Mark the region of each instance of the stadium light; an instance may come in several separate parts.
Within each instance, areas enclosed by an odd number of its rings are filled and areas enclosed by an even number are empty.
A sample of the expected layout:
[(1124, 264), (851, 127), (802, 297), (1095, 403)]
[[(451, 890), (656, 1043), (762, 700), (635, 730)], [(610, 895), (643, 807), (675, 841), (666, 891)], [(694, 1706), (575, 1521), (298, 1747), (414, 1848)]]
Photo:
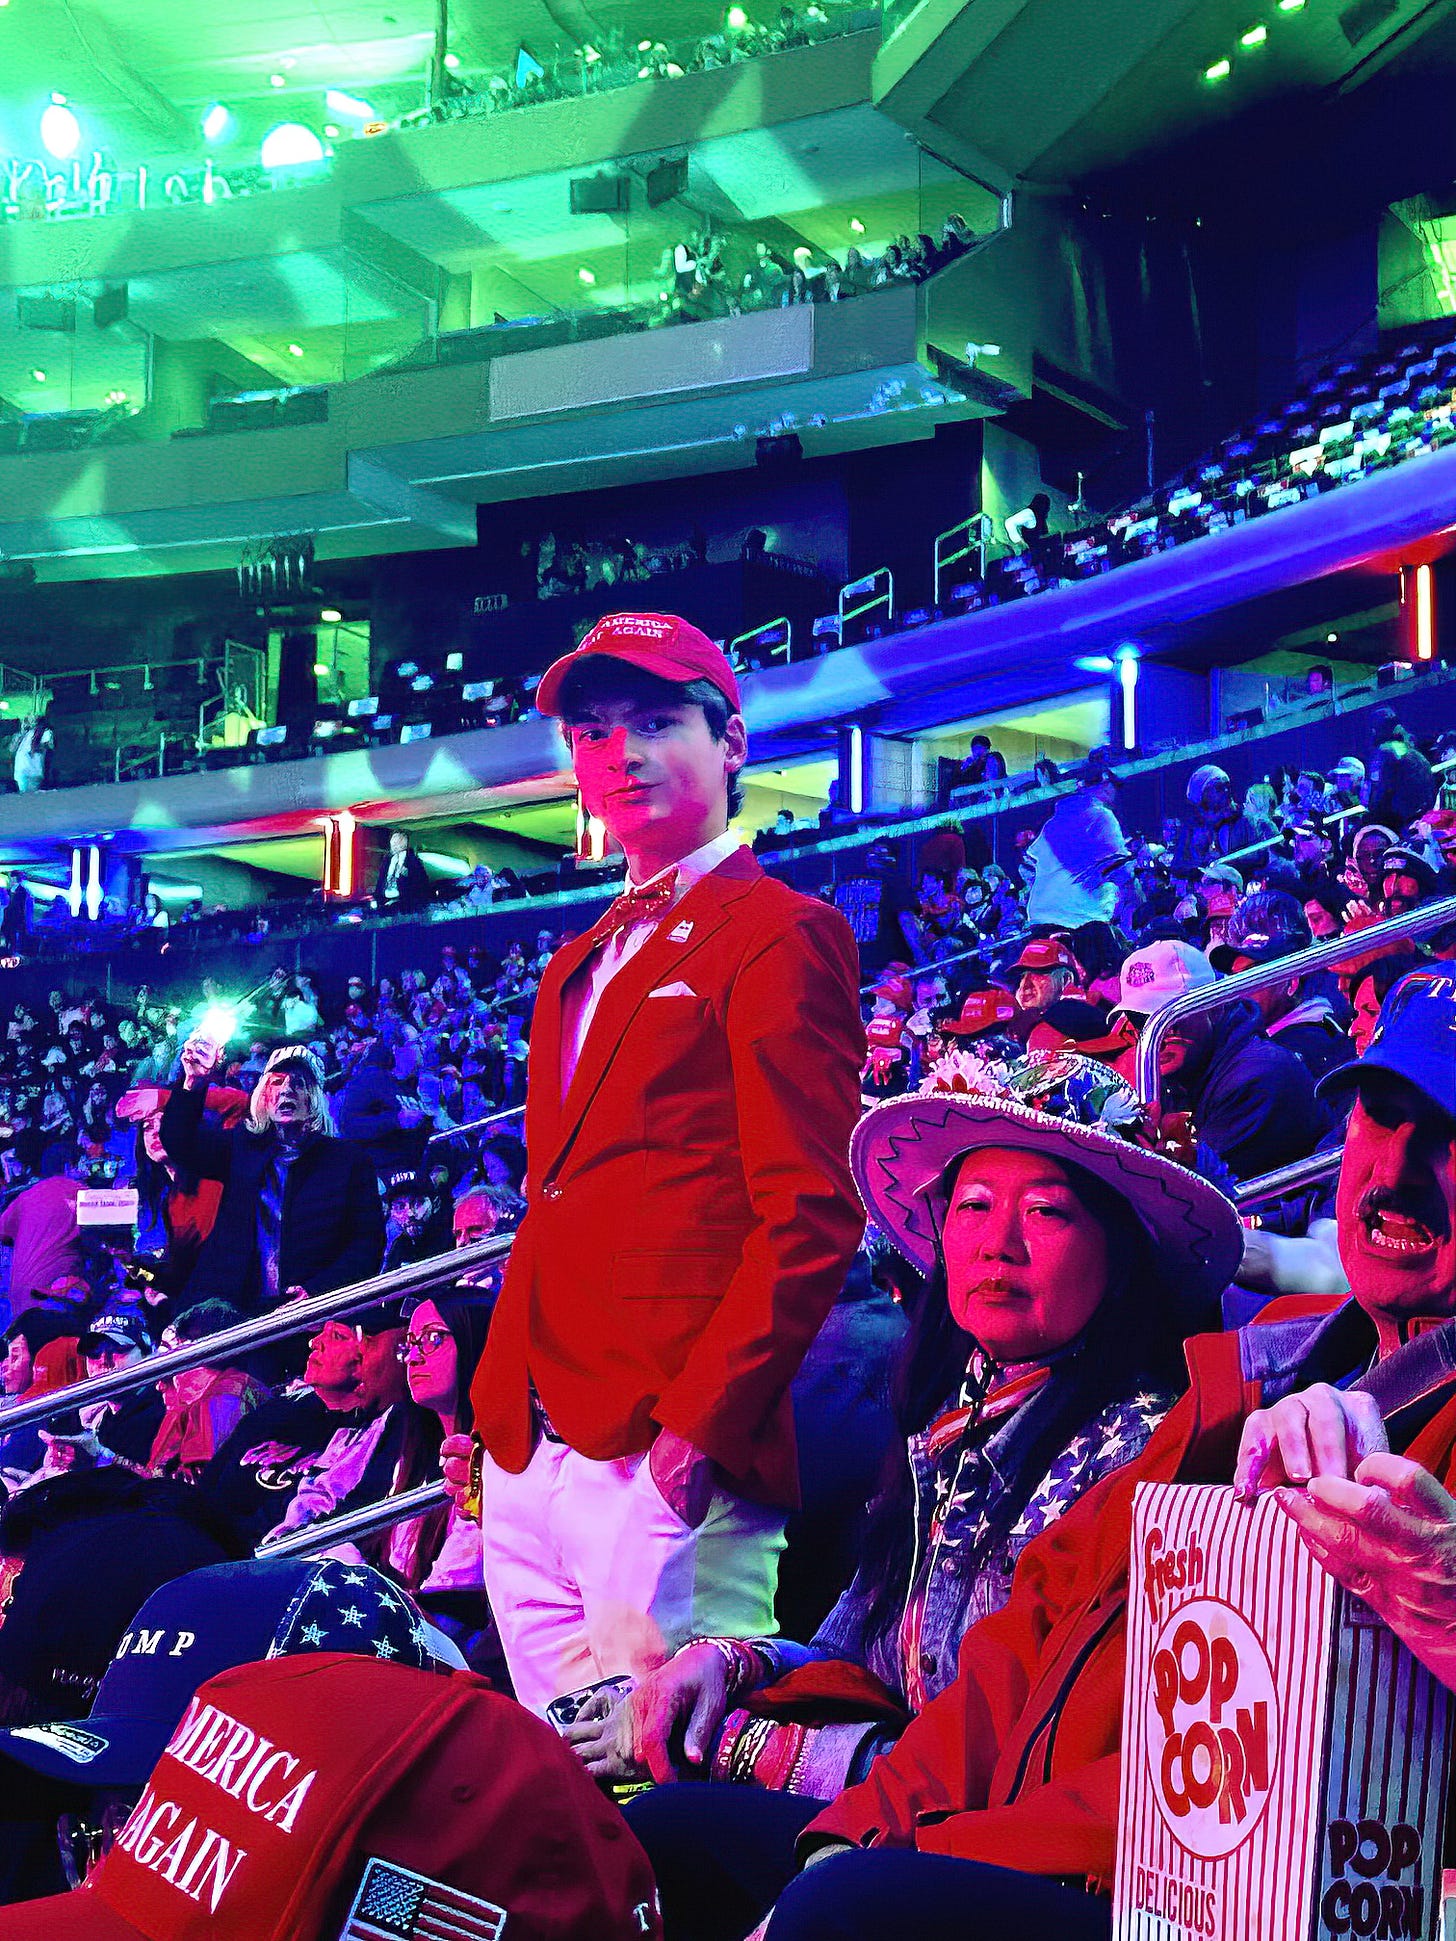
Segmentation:
[(1215, 83), (1229, 76), (1232, 70), (1232, 65), (1230, 60), (1226, 58), (1212, 64), (1204, 70), (1204, 79), (1211, 83)]
[(1268, 39), (1268, 27), (1260, 22), (1240, 36), (1240, 46), (1246, 49), (1255, 49), (1264, 45)]
[(261, 165), (269, 169), (307, 165), (325, 159), (322, 142), (312, 129), (295, 122), (285, 122), (277, 125), (265, 135), (260, 148)]
[(1303, 10), (1307, 0), (1278, 0), (1278, 7), (1280, 12), (1288, 14), (1296, 13)]
[(290, 342), (287, 347), (288, 354), (292, 356), (301, 358), (304, 354), (304, 349), (302, 345), (295, 342)]
[(222, 103), (213, 103), (202, 116), (201, 126), (204, 137), (210, 143), (220, 143), (234, 128), (234, 118), (230, 110)]
[(452, 72), (458, 70), (461, 65), (461, 60), (458, 54), (449, 51), (444, 57), (444, 66)]
[(1136, 693), (1139, 670), (1137, 655), (1128, 649), (1119, 650), (1117, 666), (1122, 702), (1122, 742), (1124, 750), (1132, 750), (1137, 746)]
[(76, 153), (81, 141), (80, 123), (63, 95), (55, 94), (41, 115), (40, 132), (43, 147), (56, 160), (68, 160)]
[(734, 5), (729, 8), (725, 18), (727, 27), (734, 32), (745, 30), (749, 23), (747, 12), (742, 6)]
[(375, 109), (366, 101), (343, 92), (331, 89), (325, 93), (325, 107), (330, 114), (342, 120), (351, 120), (363, 123), (373, 121), (378, 118)]
[(589, 287), (594, 286), (596, 282), (596, 276), (590, 268), (583, 266), (578, 269), (577, 274), (578, 281), (583, 285)]
[(340, 610), (333, 608), (324, 608), (320, 615), (321, 622), (328, 624), (339, 624), (343, 618)]
[(851, 232), (857, 235), (863, 235), (865, 232), (865, 225), (862, 220), (857, 217), (851, 217), (849, 225)]

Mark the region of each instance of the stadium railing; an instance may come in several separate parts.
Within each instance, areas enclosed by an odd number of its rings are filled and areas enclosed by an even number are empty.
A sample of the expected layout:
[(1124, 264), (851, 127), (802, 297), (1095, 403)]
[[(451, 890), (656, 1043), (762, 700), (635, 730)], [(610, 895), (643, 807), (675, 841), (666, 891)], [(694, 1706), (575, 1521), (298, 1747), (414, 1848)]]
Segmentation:
[(479, 1133), (496, 1126), (510, 1123), (522, 1117), (525, 1111), (524, 1104), (500, 1110), (463, 1124), (433, 1133), (426, 1141), (426, 1147)]
[(1173, 1025), (1299, 977), (1363, 957), (1388, 945), (1409, 941), (1435, 933), (1456, 922), (1456, 897), (1449, 897), (1340, 937), (1322, 942), (1298, 953), (1221, 978), (1216, 983), (1188, 992), (1148, 1018), (1137, 1044), (1135, 1085), (1140, 1100), (1155, 1102), (1159, 1096), (1160, 1052), (1164, 1038)]
[(515, 1235), (494, 1236), (421, 1262), (406, 1265), (339, 1289), (291, 1302), (199, 1339), (29, 1401), (21, 1399), (0, 1409), (0, 1434), (117, 1396), (198, 1367), (223, 1363), (236, 1356), (310, 1332), (322, 1324), (385, 1301), (453, 1287), (471, 1270), (508, 1256)]
[(257, 1545), (255, 1557), (271, 1559), (302, 1555), (316, 1555), (339, 1544), (365, 1537), (431, 1510), (448, 1499), (444, 1482), (431, 1481), (374, 1502), (309, 1523), (274, 1540)]

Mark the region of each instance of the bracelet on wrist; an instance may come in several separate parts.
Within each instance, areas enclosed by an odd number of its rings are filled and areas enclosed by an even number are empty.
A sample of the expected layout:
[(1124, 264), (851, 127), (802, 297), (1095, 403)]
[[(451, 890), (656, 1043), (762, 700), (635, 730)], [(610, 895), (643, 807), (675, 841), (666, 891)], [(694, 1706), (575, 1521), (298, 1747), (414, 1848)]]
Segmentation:
[(761, 1662), (756, 1652), (743, 1640), (719, 1637), (696, 1637), (688, 1641), (692, 1644), (711, 1646), (723, 1660), (726, 1673), (726, 1694), (730, 1701), (757, 1684), (761, 1677)]

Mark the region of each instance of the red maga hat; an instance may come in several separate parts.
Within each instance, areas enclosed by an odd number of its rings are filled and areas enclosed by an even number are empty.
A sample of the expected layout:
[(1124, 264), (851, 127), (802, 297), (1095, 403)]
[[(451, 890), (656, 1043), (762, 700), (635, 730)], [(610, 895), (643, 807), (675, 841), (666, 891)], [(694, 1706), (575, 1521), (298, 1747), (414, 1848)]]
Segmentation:
[(1018, 1008), (1009, 993), (1000, 989), (991, 988), (969, 993), (957, 1017), (943, 1022), (939, 1027), (942, 1033), (957, 1036), (970, 1036), (1013, 1023), (1019, 1015)]
[(678, 616), (649, 613), (622, 613), (603, 617), (574, 651), (558, 659), (546, 670), (535, 692), (534, 705), (542, 715), (558, 715), (561, 689), (568, 672), (586, 657), (599, 656), (620, 660), (664, 680), (680, 684), (705, 678), (723, 694), (736, 714), (743, 706), (736, 677), (723, 650), (697, 628)]
[(66, 1895), (0, 1908), (3, 1941), (340, 1941), (341, 1936), (504, 1937), (506, 1941), (633, 1941), (662, 1936), (650, 1867), (625, 1822), (549, 1728), (471, 1673), (438, 1674), (358, 1656), (326, 1653), (278, 1658), (222, 1672), (196, 1693), (111, 1851), (82, 1887)]
[(1016, 962), (1015, 969), (1045, 972), (1061, 968), (1079, 972), (1077, 961), (1068, 947), (1057, 938), (1037, 938), (1027, 942)]

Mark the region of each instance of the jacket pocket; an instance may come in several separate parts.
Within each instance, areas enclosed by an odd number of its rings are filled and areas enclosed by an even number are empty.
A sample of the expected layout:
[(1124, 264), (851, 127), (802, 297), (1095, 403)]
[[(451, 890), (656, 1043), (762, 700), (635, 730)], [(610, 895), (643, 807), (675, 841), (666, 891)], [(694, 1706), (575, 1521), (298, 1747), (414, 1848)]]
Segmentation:
[(614, 1296), (623, 1300), (695, 1299), (716, 1301), (726, 1289), (738, 1264), (738, 1254), (702, 1251), (642, 1252), (619, 1252), (612, 1262), (611, 1289)]

